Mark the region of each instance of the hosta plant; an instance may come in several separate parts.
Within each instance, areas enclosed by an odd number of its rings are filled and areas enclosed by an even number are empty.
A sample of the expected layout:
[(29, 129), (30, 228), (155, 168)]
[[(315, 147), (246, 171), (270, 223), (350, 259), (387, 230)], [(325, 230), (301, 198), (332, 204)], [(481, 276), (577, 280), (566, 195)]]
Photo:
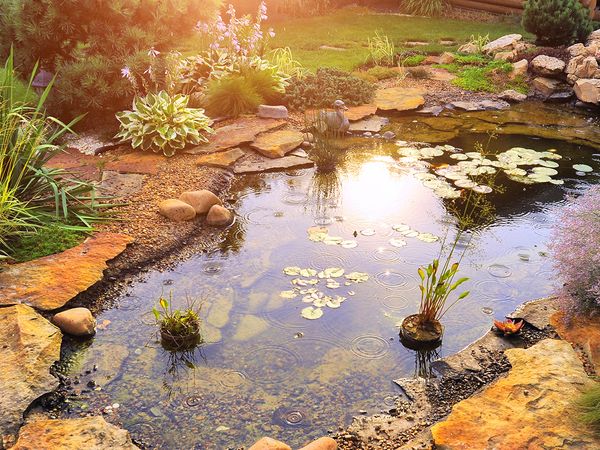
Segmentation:
[(189, 144), (197, 145), (208, 141), (206, 134), (213, 133), (211, 120), (206, 116), (203, 109), (193, 108), (188, 107), (188, 96), (182, 95), (169, 96), (164, 90), (155, 94), (150, 92), (146, 97), (136, 98), (133, 103), (133, 111), (121, 111), (115, 115), (120, 123), (120, 130), (116, 137), (120, 138), (122, 142), (131, 141), (132, 147), (161, 152), (166, 156), (171, 156)]

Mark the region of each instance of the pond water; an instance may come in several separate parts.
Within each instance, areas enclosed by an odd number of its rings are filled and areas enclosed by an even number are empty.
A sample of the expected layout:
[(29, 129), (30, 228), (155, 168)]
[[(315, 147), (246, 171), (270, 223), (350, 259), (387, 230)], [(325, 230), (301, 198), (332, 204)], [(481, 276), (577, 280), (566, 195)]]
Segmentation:
[[(233, 186), (231, 204), (239, 218), (225, 233), (219, 250), (185, 260), (168, 272), (151, 272), (124, 292), (114, 307), (97, 317), (101, 327), (92, 343), (71, 353), (71, 375), (83, 374), (95, 364), (98, 370), (91, 374), (102, 389), (73, 403), (76, 411), (87, 403), (120, 404), (114, 411), (133, 436), (143, 436), (155, 449), (224, 449), (247, 445), (268, 434), (297, 447), (347, 423), (363, 410), (370, 414), (391, 408), (400, 394), (392, 379), (411, 376), (420, 369), (414, 352), (400, 345), (396, 323), (417, 310), (419, 301), (417, 267), (430, 262), (439, 252), (440, 244), (402, 235), (392, 227), (403, 223), (415, 231), (441, 237), (455, 225), (445, 203), (398, 161), (398, 145), (370, 139), (349, 140), (348, 161), (335, 175), (320, 176), (312, 169), (238, 177)], [(516, 146), (543, 151), (553, 148), (562, 156), (556, 177), (566, 184), (519, 184), (499, 175), (497, 180), (507, 189), (502, 194), (490, 194), (499, 214), (493, 224), (478, 232), (461, 265), (471, 294), (444, 317), (445, 333), (439, 357), (456, 352), (488, 331), (493, 318), (501, 318), (522, 302), (551, 294), (554, 279), (547, 247), (553, 222), (569, 194), (577, 194), (597, 179), (600, 152), (574, 144), (519, 135), (503, 135), (490, 144), (500, 152)], [(185, 306), (186, 298), (201, 300), (205, 344), (193, 354), (171, 355), (158, 344), (151, 309), (161, 294), (172, 293), (175, 304)], [(330, 295), (347, 297), (338, 308), (323, 307), (323, 316), (315, 321), (302, 318), (303, 295), (284, 299), (280, 292), (292, 290), (294, 277), (282, 273), (290, 265), (320, 271), (333, 267), (369, 274), (368, 280), (358, 284), (339, 277), (340, 287), (330, 289), (323, 278), (313, 287)], [(306, 230), (317, 225), (327, 227), (329, 235), (357, 243), (343, 246), (310, 241)], [(446, 142), (467, 151), (489, 137), (472, 129)], [(595, 168), (592, 174), (578, 176), (571, 165), (583, 163)], [(403, 247), (393, 246), (394, 238), (407, 241)], [(429, 162), (449, 162), (446, 154)]]

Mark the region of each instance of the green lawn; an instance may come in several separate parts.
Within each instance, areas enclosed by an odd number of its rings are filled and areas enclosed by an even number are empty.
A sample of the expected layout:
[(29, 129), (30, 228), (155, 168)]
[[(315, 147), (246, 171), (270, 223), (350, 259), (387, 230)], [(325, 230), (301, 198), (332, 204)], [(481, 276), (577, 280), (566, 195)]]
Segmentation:
[[(419, 46), (412, 49), (427, 52), (441, 52), (445, 50), (456, 50), (458, 45), (449, 47), (438, 44), (440, 40), (452, 39), (459, 44), (467, 42), (472, 35), (488, 35), (493, 39), (509, 33), (524, 33), (515, 18), (510, 22), (484, 23), (437, 18), (409, 17), (368, 13), (362, 9), (357, 11), (347, 10), (340, 10), (325, 16), (272, 22), (271, 26), (275, 29), (276, 35), (272, 43), (272, 47), (290, 47), (295, 59), (311, 70), (325, 66), (351, 71), (365, 61), (368, 55), (368, 38), (373, 37), (377, 31), (387, 36), (396, 45), (396, 51), (406, 50), (405, 41), (419, 41), (428, 42), (428, 46)], [(320, 49), (323, 45), (346, 49), (345, 51)]]

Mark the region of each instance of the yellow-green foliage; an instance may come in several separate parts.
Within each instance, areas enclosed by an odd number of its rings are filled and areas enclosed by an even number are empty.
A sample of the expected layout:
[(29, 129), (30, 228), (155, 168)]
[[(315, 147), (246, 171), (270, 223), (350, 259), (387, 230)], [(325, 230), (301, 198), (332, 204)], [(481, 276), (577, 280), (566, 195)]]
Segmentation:
[(244, 77), (237, 75), (232, 75), (221, 79), (209, 82), (207, 91), (206, 106), (207, 112), (213, 117), (237, 117), (242, 114), (255, 111), (259, 105), (263, 102), (263, 98), (259, 95), (254, 86)]
[(582, 394), (582, 396), (578, 399), (577, 404), (581, 411), (580, 416), (581, 421), (595, 431), (596, 433), (600, 433), (600, 383), (595, 383), (595, 385)]

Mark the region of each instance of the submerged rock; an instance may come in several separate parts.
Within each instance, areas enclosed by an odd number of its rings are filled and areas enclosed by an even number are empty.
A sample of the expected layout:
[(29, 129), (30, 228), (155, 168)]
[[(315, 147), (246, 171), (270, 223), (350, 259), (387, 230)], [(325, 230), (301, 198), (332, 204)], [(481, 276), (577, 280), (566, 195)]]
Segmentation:
[(371, 116), (371, 117), (358, 121), (351, 123), (349, 130), (353, 132), (365, 132), (378, 133), (383, 127), (389, 123), (389, 119), (384, 117), (375, 116)]
[(76, 308), (72, 308), (53, 315), (52, 322), (61, 329), (64, 333), (76, 336), (90, 336), (95, 334), (96, 330), (96, 321), (89, 309), (81, 307)]
[(433, 426), (431, 430), (435, 446), (449, 450), (460, 449), (508, 448), (513, 449), (538, 448), (600, 448), (600, 440), (578, 423), (572, 401), (586, 388), (594, 383), (587, 375), (577, 355), (568, 342), (558, 340), (546, 339), (528, 349), (511, 349), (504, 351), (512, 366), (507, 376), (498, 380), (476, 395), (455, 405), (446, 420)]
[[(59, 380), (50, 374), (49, 369), (60, 357), (60, 350), (62, 338), (61, 331), (30, 307), (25, 305), (17, 305), (0, 309), (0, 341), (2, 345), (2, 355), (0, 362), (0, 447), (4, 448), (1, 443), (5, 440), (10, 440), (10, 436), (16, 434), (23, 420), (23, 413), (35, 399), (57, 388), (59, 384)], [(29, 448), (43, 448), (34, 446)]]
[(158, 206), (159, 208), (159, 213), (166, 218), (176, 222), (187, 221), (194, 219), (196, 215), (195, 209), (189, 204), (181, 200), (177, 199), (168, 199), (160, 202)]
[(107, 267), (106, 262), (112, 259), (121, 253), (129, 243), (133, 242), (133, 238), (124, 234), (108, 233), (97, 233), (78, 246), (58, 254), (48, 256), (27, 262), (8, 266), (5, 270), (0, 272), (0, 305), (26, 304), (42, 310), (53, 310), (61, 307), (78, 294), (84, 291), (102, 279), (103, 272)]
[(23, 427), (19, 433), (19, 438), (13, 450), (39, 450), (43, 449), (80, 450), (84, 449), (105, 450), (132, 450), (139, 449), (132, 441), (128, 432), (107, 422), (100, 416), (83, 418), (58, 420), (43, 420), (31, 422)]

